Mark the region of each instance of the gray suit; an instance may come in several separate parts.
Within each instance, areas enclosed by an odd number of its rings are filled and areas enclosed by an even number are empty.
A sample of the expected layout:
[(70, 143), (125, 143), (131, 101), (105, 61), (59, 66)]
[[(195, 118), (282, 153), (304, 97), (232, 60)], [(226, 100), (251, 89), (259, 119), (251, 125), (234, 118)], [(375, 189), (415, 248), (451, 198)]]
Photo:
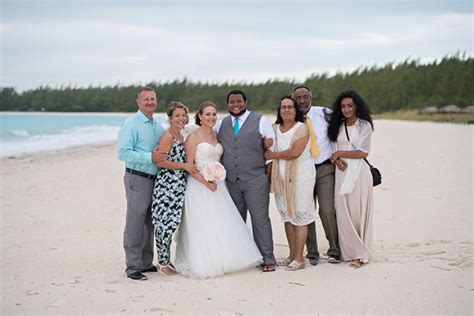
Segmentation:
[(223, 120), (217, 136), (219, 141), (224, 148), (224, 152), (222, 158), (222, 162), (227, 171), (226, 182), (231, 196), (244, 221), (246, 221), (248, 209), (252, 220), (252, 229), (255, 242), (263, 257), (265, 264), (275, 264), (275, 258), (273, 252), (273, 247), (272, 230), (269, 215), (269, 187), (267, 178), (265, 172), (265, 165), (264, 152), (262, 144), (262, 136), (259, 131), (259, 126), (261, 115), (251, 112), (240, 129), (237, 137), (234, 135), (231, 116), (227, 116)]

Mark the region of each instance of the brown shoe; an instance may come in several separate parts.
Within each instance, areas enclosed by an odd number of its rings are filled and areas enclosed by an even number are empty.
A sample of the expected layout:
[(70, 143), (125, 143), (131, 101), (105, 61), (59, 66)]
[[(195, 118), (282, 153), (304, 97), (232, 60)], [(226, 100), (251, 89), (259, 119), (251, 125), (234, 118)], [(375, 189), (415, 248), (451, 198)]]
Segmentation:
[(164, 266), (158, 265), (159, 272), (166, 275), (170, 276), (172, 275), (176, 275), (177, 273), (173, 265), (172, 264), (168, 264)]
[(275, 271), (275, 265), (273, 264), (263, 264), (262, 267), (262, 272), (271, 272)]

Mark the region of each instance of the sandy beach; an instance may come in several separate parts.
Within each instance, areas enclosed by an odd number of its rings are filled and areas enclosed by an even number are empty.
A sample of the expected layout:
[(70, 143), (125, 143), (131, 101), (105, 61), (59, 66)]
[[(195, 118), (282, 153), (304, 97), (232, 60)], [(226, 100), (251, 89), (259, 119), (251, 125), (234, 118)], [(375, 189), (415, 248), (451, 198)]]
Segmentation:
[[(1, 190), (1, 313), (6, 314), (229, 314), (235, 315), (254, 314), (453, 314), (472, 314), (474, 290), (473, 279), (473, 167), (474, 127), (466, 125), (392, 121), (376, 121), (369, 161), (382, 170), (383, 184), (375, 188), (374, 257), (371, 263), (358, 270), (349, 268), (343, 263), (336, 265), (330, 264), (323, 258), (318, 266), (309, 266), (302, 271), (289, 272), (279, 268), (273, 273), (263, 273), (257, 268), (212, 279), (190, 279), (180, 276), (168, 277), (155, 273), (148, 273), (149, 280), (144, 282), (127, 279), (124, 272), (124, 256), (122, 238), (125, 215), (125, 198), (122, 178), (125, 164), (117, 159), (115, 144), (96, 145), (0, 160)], [(286, 256), (288, 249), (283, 227), (271, 196), (271, 215), (276, 258)], [(328, 247), (319, 218), (317, 224), (320, 252), (324, 254)]]

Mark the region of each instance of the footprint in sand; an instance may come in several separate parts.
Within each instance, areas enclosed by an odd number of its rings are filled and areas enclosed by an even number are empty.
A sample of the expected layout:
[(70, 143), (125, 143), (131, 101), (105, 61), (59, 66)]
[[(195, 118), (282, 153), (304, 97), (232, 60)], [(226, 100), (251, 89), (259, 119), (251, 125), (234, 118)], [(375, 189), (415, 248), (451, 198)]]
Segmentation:
[(173, 310), (169, 310), (164, 308), (151, 308), (150, 311), (155, 312), (161, 312), (170, 313), (174, 313), (174, 311)]
[(446, 252), (444, 251), (425, 251), (420, 253), (423, 255), (431, 256), (434, 255), (438, 255), (443, 254)]
[(51, 309), (54, 309), (60, 306), (65, 304), (66, 303), (66, 299), (64, 298), (60, 298), (56, 300), (52, 303), (45, 308)]

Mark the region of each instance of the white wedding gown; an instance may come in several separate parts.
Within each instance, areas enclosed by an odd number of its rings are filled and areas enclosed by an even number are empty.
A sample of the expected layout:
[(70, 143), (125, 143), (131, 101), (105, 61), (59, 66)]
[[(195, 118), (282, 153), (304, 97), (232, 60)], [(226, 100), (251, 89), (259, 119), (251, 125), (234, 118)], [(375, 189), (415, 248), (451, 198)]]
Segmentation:
[[(214, 193), (204, 185), (191, 176), (188, 176), (185, 198), (185, 206), (181, 223), (177, 233), (177, 242), (175, 264), (177, 271), (186, 276), (201, 278), (213, 277), (256, 266), (263, 262), (262, 257), (252, 237), (250, 230), (243, 221), (228, 191), (224, 180), (218, 181), (217, 189)], [(214, 145), (204, 142), (197, 145), (195, 161), (196, 167), (201, 171), (207, 163), (219, 161), (224, 149), (220, 144)]]

